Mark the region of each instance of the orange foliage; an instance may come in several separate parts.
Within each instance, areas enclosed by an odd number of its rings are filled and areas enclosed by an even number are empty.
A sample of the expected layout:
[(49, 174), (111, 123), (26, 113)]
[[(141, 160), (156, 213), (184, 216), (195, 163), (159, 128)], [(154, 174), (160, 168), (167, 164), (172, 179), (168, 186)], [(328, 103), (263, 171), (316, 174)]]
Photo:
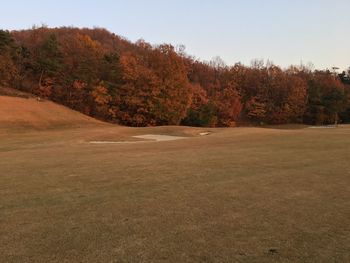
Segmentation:
[(346, 89), (339, 79), (328, 72), (313, 72), (304, 68), (292, 67), (285, 71), (270, 63), (265, 64), (261, 61), (254, 61), (250, 68), (239, 64), (229, 67), (218, 57), (210, 62), (201, 62), (186, 55), (183, 47), (176, 51), (173, 46), (165, 44), (154, 46), (142, 40), (132, 43), (101, 28), (89, 29), (68, 28), (66, 27), (53, 29), (42, 27), (28, 30), (8, 32), (0, 30), (0, 85), (12, 86), (58, 102), (100, 119), (132, 126), (165, 125), (176, 125), (180, 124), (200, 126), (233, 126), (240, 122), (273, 123), (305, 122), (310, 123), (328, 123), (337, 119), (339, 114), (343, 112), (349, 100)]

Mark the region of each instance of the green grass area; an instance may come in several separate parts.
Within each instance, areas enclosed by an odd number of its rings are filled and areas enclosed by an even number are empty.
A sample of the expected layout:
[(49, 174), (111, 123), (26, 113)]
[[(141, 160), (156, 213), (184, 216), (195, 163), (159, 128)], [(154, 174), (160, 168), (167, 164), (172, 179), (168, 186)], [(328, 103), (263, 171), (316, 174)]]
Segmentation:
[[(8, 130), (0, 134), (0, 262), (350, 262), (350, 126), (344, 126), (334, 129), (298, 129), (248, 128), (214, 129), (209, 136), (196, 136), (198, 129), (176, 127), (140, 128), (109, 127), (85, 127), (81, 128), (13, 133)], [(89, 140), (124, 139), (141, 134), (170, 134), (190, 137), (183, 140), (148, 143), (108, 145), (90, 145)]]

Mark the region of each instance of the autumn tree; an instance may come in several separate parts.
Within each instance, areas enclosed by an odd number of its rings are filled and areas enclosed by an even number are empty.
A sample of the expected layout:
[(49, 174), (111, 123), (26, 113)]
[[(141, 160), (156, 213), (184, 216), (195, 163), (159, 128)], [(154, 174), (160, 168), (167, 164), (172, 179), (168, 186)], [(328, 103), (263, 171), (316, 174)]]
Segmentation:
[(198, 84), (190, 84), (191, 92), (191, 103), (186, 115), (182, 122), (183, 125), (192, 126), (211, 127), (215, 127), (217, 124), (217, 118), (215, 114), (215, 107), (209, 99), (207, 94), (205, 90)]
[(328, 72), (322, 72), (320, 71), (315, 73), (309, 81), (308, 86), (308, 92), (309, 96), (307, 110), (305, 114), (305, 121), (309, 123), (316, 124), (323, 124), (338, 123), (338, 113), (345, 109), (347, 104), (347, 95), (344, 86), (339, 79), (335, 77)]
[(118, 115), (122, 123), (135, 126), (158, 125), (178, 125), (185, 116), (190, 103), (191, 91), (187, 77), (187, 72), (184, 64), (181, 58), (177, 55), (172, 46), (166, 45), (162, 45), (154, 48), (144, 42), (141, 41), (137, 44), (139, 49), (137, 53), (124, 55), (120, 58), (120, 62), (122, 78), (122, 84), (118, 89), (116, 99), (116, 103), (118, 110)]
[(234, 79), (234, 78), (229, 69), (219, 57), (208, 63), (204, 63), (194, 60), (190, 66), (189, 79), (193, 84), (199, 85), (205, 92), (207, 99), (207, 103), (201, 107), (201, 112), (197, 112), (192, 110), (188, 113), (192, 114), (186, 118), (191, 120), (196, 114), (201, 117), (201, 119), (206, 120), (210, 126), (234, 126), (239, 119), (242, 110), (241, 97), (237, 84)]
[(108, 89), (105, 87), (103, 82), (100, 82), (98, 85), (94, 86), (90, 93), (90, 95), (92, 99), (92, 103), (91, 110), (90, 114), (100, 119), (108, 120), (114, 118), (114, 113), (111, 108), (110, 104), (112, 100), (112, 96), (108, 93)]
[(48, 98), (51, 96), (53, 87), (54, 85), (59, 83), (60, 79), (60, 71), (63, 65), (62, 62), (62, 55), (59, 49), (59, 44), (57, 38), (55, 34), (50, 34), (38, 48), (37, 53), (36, 51), (37, 57), (34, 63), (33, 68), (35, 72), (38, 76), (38, 87), (33, 92), (44, 98)]
[(157, 116), (157, 125), (178, 125), (185, 116), (186, 116), (187, 110), (190, 104), (191, 91), (187, 75), (187, 71), (182, 59), (176, 53), (173, 46), (169, 45), (160, 45), (154, 49), (149, 58), (149, 66), (157, 77), (159, 81), (159, 86), (160, 92), (158, 98), (158, 105), (156, 106)]
[(311, 67), (299, 66), (284, 70), (270, 62), (255, 60), (249, 67), (238, 63), (229, 67), (218, 56), (209, 62), (200, 61), (186, 54), (183, 47), (177, 48), (166, 44), (155, 46), (141, 40), (133, 43), (102, 28), (95, 29), (66, 27), (52, 29), (44, 26), (22, 31), (0, 31), (0, 85), (18, 88), (52, 100), (99, 119), (134, 126), (164, 125), (225, 126), (232, 126), (244, 123), (265, 123), (276, 124), (305, 122), (314, 124), (333, 123), (339, 118), (343, 121), (350, 121), (349, 90), (346, 71), (338, 77), (327, 72), (314, 71)]
[(64, 58), (63, 60), (65, 64), (65, 72), (63, 78), (65, 83), (64, 86), (66, 89), (65, 95), (66, 93), (65, 103), (69, 106), (86, 113), (90, 112), (90, 106), (87, 99), (93, 87), (99, 83), (100, 79), (99, 74), (103, 56), (103, 51), (99, 42), (93, 40), (88, 36), (77, 33), (64, 38), (60, 41)]
[(159, 118), (157, 108), (161, 103), (159, 99), (160, 93), (160, 81), (153, 71), (140, 63), (139, 63), (138, 58), (132, 55), (125, 55), (120, 58), (120, 63), (122, 75), (122, 83), (116, 92), (115, 101), (117, 109), (117, 116), (121, 123), (133, 126), (139, 126), (156, 125)]
[(17, 51), (18, 51), (13, 39), (8, 31), (6, 31), (0, 30), (0, 85), (9, 86), (9, 85), (13, 85), (15, 80), (18, 78), (18, 70), (16, 62), (17, 56)]

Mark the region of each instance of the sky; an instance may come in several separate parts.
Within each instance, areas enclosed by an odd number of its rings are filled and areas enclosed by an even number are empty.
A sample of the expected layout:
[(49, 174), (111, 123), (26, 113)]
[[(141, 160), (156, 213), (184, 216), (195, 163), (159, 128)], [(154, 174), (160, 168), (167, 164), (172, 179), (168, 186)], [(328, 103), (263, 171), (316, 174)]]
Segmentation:
[(13, 0), (1, 2), (0, 28), (9, 30), (26, 29), (30, 28), (34, 25), (44, 24), (50, 27), (68, 26), (85, 27), (102, 27), (132, 41), (143, 39), (153, 44), (170, 43), (174, 45), (185, 44), (187, 53), (203, 60), (209, 60), (219, 55), (229, 66), (239, 62), (249, 65), (253, 59), (268, 59), (281, 67), (312, 63), (318, 69), (338, 67), (342, 70), (350, 67), (350, 35), (349, 31), (350, 21), (350, 0), (344, 0), (98, 0), (62, 0), (58, 1), (50, 0)]

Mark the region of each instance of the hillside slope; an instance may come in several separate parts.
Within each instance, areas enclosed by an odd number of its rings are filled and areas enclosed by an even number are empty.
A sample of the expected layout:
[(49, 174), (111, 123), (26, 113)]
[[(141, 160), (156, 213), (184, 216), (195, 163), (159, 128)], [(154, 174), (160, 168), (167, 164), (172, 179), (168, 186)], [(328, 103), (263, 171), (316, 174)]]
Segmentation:
[(77, 127), (89, 125), (96, 125), (98, 124), (103, 125), (104, 123), (63, 106), (50, 101), (39, 101), (34, 98), (27, 98), (7, 96), (0, 96), (0, 128), (4, 129), (29, 129), (27, 128), (40, 129), (63, 128)]

